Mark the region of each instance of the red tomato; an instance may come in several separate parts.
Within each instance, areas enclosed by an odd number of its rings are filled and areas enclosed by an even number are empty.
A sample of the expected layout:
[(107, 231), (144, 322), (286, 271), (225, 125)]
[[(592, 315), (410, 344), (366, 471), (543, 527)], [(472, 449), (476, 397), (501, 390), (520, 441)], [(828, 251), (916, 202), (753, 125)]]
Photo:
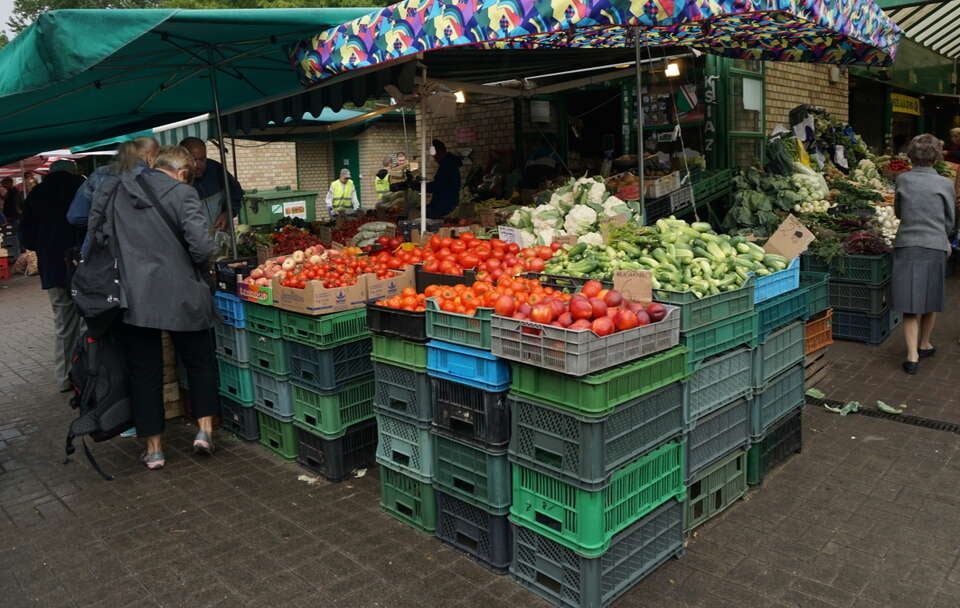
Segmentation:
[(578, 319), (571, 324), (567, 329), (576, 330), (588, 330), (592, 328), (592, 324), (589, 320), (585, 319)]
[(594, 280), (590, 280), (581, 288), (580, 292), (585, 296), (589, 298), (596, 297), (603, 288), (603, 285), (598, 281)]
[(537, 255), (540, 259), (545, 261), (551, 259), (553, 256), (554, 251), (548, 246), (542, 246), (537, 248)]
[(595, 319), (592, 323), (591, 328), (594, 333), (599, 336), (605, 336), (615, 332), (615, 326), (613, 320), (605, 316)]
[(596, 297), (592, 297), (588, 299), (591, 306), (593, 318), (601, 317), (607, 315), (608, 307), (604, 301)]
[(569, 310), (574, 320), (585, 319), (589, 319), (593, 314), (593, 310), (592, 306), (587, 298), (579, 294), (575, 294), (571, 299), (569, 303)]
[(639, 326), (639, 320), (637, 314), (629, 310), (619, 309), (613, 320), (617, 330), (620, 331), (627, 330)]
[(538, 304), (532, 308), (530, 315), (530, 319), (538, 323), (548, 324), (552, 322), (554, 317), (553, 307), (548, 304)]
[(516, 312), (517, 314), (521, 314), (525, 316), (529, 316), (532, 310), (532, 306), (528, 303), (524, 302), (518, 305)]
[(502, 295), (497, 298), (494, 308), (495, 314), (502, 316), (512, 316), (516, 310), (516, 304), (513, 297), (506, 295)]
[(462, 268), (469, 269), (477, 267), (480, 262), (479, 257), (469, 252), (465, 252), (458, 256), (458, 261)]
[(543, 259), (539, 258), (530, 258), (525, 265), (526, 270), (533, 272), (543, 272), (545, 268), (545, 264)]
[(557, 317), (557, 321), (561, 326), (566, 327), (571, 326), (574, 320), (569, 311), (564, 312)]
[(449, 247), (452, 252), (457, 254), (462, 253), (467, 249), (467, 245), (464, 241), (458, 240), (454, 240)]

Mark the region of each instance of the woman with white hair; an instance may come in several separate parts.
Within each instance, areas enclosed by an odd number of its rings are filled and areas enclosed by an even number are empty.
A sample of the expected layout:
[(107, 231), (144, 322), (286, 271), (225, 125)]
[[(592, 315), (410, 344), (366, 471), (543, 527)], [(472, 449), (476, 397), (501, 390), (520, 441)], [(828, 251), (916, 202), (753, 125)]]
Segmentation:
[(935, 171), (932, 166), (942, 159), (942, 146), (940, 140), (931, 134), (915, 136), (906, 149), (914, 169), (898, 176), (896, 183), (895, 211), (900, 223), (894, 244), (893, 269), (891, 284), (891, 310), (902, 312), (907, 355), (902, 365), (905, 372), (912, 375), (917, 373), (920, 359), (934, 356), (936, 350), (931, 341), (937, 312), (943, 312), (946, 260), (951, 250), (949, 236), (954, 227), (956, 194), (953, 182)]

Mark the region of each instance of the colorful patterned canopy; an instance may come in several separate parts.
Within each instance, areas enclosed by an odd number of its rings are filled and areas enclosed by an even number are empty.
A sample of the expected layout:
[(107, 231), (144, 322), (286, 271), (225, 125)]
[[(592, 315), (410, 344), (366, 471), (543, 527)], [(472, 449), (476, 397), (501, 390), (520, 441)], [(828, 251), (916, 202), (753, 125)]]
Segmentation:
[(645, 46), (685, 46), (728, 57), (763, 60), (871, 65), (884, 65), (892, 62), (901, 32), (871, 0), (523, 0), (406, 0), (323, 32), (290, 48), (290, 59), (306, 85), (340, 73), (408, 57), (420, 52), (454, 47), (491, 48), (621, 48), (633, 46), (635, 28), (639, 27), (640, 43)]

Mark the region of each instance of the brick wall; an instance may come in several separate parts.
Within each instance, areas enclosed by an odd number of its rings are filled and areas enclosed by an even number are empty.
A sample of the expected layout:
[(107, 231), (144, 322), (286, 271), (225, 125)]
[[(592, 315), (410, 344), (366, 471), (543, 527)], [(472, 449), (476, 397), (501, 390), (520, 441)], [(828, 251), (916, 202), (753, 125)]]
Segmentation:
[(823, 107), (843, 122), (848, 121), (848, 74), (846, 69), (841, 67), (839, 80), (835, 83), (830, 83), (829, 76), (831, 66), (826, 65), (783, 62), (766, 62), (765, 67), (765, 86), (766, 124), (767, 132), (771, 132), (777, 126), (789, 127), (789, 111), (798, 105), (806, 103)]
[[(273, 142), (267, 143), (250, 140), (238, 140), (235, 143), (237, 158), (237, 178), (245, 190), (254, 189), (270, 189), (280, 186), (297, 187), (296, 156), (296, 148), (294, 142)], [(207, 149), (208, 158), (219, 160), (218, 148), (208, 142)], [(228, 169), (233, 172), (232, 146), (227, 146), (227, 159)]]
[(328, 187), (332, 180), (333, 154), (333, 145), (328, 142), (297, 142), (295, 146), (296, 152), (295, 159), (299, 180), (299, 187), (303, 189), (317, 190), (319, 194), (317, 204), (317, 218), (326, 218), (327, 214), (324, 199)]
[(411, 115), (407, 117), (407, 134), (409, 141), (405, 143), (402, 123), (394, 122), (379, 121), (361, 134), (359, 138), (360, 167), (362, 180), (360, 196), (361, 204), (364, 209), (370, 209), (375, 208), (377, 200), (375, 189), (376, 174), (382, 167), (384, 158), (403, 151), (412, 157), (420, 142), (416, 137), (415, 125)]

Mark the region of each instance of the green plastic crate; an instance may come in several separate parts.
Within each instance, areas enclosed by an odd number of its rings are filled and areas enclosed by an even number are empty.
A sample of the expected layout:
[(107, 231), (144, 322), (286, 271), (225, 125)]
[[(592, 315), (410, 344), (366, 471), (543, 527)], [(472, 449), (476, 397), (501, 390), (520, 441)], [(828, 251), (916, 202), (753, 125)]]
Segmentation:
[(335, 438), (343, 435), (348, 427), (357, 423), (374, 417), (373, 403), (375, 391), (375, 381), (371, 375), (345, 385), (341, 390), (328, 392), (318, 391), (294, 382), (292, 383), (293, 395), (294, 423), (298, 427), (320, 435), (327, 439)]
[(370, 336), (366, 322), (366, 311), (364, 307), (343, 312), (317, 316), (309, 316), (287, 311), (281, 312), (281, 318), (283, 338), (321, 349), (326, 349)]
[(274, 338), (282, 338), (281, 309), (271, 306), (266, 306), (245, 301), (243, 305), (246, 318), (247, 328), (250, 332), (264, 336)]
[(247, 364), (239, 365), (218, 357), (219, 387), (219, 393), (224, 396), (244, 405), (252, 406), (255, 398), (254, 386), (251, 372)]
[(464, 501), (493, 515), (503, 515), (508, 512), (511, 501), (511, 489), (510, 464), (505, 450), (495, 451), (457, 440), (439, 433), (435, 433), (434, 457), (435, 461), (433, 482), (436, 488), (445, 493)]
[(693, 189), (696, 203), (700, 204), (712, 201), (728, 192), (731, 188), (732, 170), (727, 169), (705, 172), (698, 178), (694, 178)]
[(878, 316), (883, 314), (888, 308), (891, 295), (891, 282), (878, 286), (872, 286), (861, 284), (836, 281), (831, 281), (829, 285), (829, 304), (834, 310), (859, 313), (871, 316)]
[(665, 290), (654, 290), (654, 300), (660, 302), (680, 307), (681, 311), (681, 323), (680, 328), (682, 333), (689, 332), (724, 319), (752, 311), (754, 307), (754, 280), (750, 277), (741, 288), (702, 298), (698, 298), (691, 292), (673, 292)]
[(805, 319), (807, 314), (807, 291), (801, 287), (772, 298), (756, 305), (755, 311), (756, 315), (756, 331), (758, 343), (764, 343), (771, 332), (794, 321)]
[(427, 363), (427, 352), (426, 345), (396, 338), (372, 334), (372, 349), (371, 358), (375, 361), (403, 367), (418, 372), (425, 372)]
[(255, 226), (266, 225), (271, 225), (288, 215), (302, 218), (309, 222), (316, 221), (316, 200), (318, 195), (318, 191), (310, 191), (292, 190), (289, 186), (281, 187), (270, 190), (253, 190), (245, 192), (241, 205), (240, 218), (241, 223)]
[(800, 287), (807, 290), (807, 319), (811, 318), (830, 307), (829, 281), (830, 277), (828, 273), (809, 271), (802, 271), (800, 279)]
[(247, 343), (249, 364), (258, 369), (277, 376), (283, 376), (290, 374), (289, 358), (287, 354), (286, 342), (281, 338), (269, 337), (250, 332)]
[(586, 557), (599, 556), (608, 549), (612, 537), (670, 499), (683, 501), (686, 491), (684, 483), (684, 457), (686, 449), (683, 441), (667, 443), (634, 460), (613, 473), (607, 486), (595, 491), (586, 491), (527, 466), (512, 464), (513, 505), (510, 510), (510, 518), (513, 523), (534, 531)]
[(379, 473), (381, 488), (381, 506), (385, 511), (401, 521), (424, 532), (432, 533), (436, 530), (437, 518), (437, 509), (434, 489), (431, 483), (417, 480), (392, 469), (387, 466), (379, 466)]
[(754, 350), (753, 369), (753, 387), (756, 391), (761, 389), (777, 375), (804, 360), (805, 350), (805, 324), (799, 321), (787, 325), (770, 333), (765, 341)]
[(888, 253), (877, 255), (848, 255), (836, 256), (828, 264), (825, 260), (810, 254), (801, 255), (801, 270), (829, 273), (831, 280), (860, 283), (875, 286), (880, 286), (887, 282), (892, 274), (892, 254)]
[(594, 374), (576, 377), (545, 369), (516, 363), (511, 364), (512, 392), (535, 401), (555, 406), (566, 411), (588, 416), (604, 416), (618, 405), (659, 389), (672, 383), (683, 380), (687, 377), (686, 348), (675, 347), (668, 350)]
[(747, 481), (749, 485), (760, 485), (769, 471), (790, 458), (793, 454), (801, 452), (802, 446), (802, 408), (798, 408), (795, 412), (787, 416), (766, 432), (763, 438), (751, 446), (747, 455)]
[(426, 300), (426, 331), (428, 338), (486, 350), (490, 350), (491, 344), (491, 326), (492, 308), (477, 308), (474, 316), (445, 312), (440, 310), (435, 300), (431, 298)]
[(262, 412), (257, 413), (260, 430), (260, 444), (288, 461), (294, 461), (297, 457), (297, 441), (295, 429), (293, 423), (278, 420)]
[(697, 369), (699, 363), (710, 357), (726, 352), (742, 345), (746, 345), (753, 349), (756, 345), (756, 314), (753, 310), (710, 324), (689, 332), (681, 337), (681, 344), (688, 349), (687, 360), (688, 369), (691, 373)]
[(689, 532), (729, 507), (745, 495), (747, 488), (747, 451), (741, 449), (732, 453), (698, 475), (688, 486), (686, 506), (685, 531)]

